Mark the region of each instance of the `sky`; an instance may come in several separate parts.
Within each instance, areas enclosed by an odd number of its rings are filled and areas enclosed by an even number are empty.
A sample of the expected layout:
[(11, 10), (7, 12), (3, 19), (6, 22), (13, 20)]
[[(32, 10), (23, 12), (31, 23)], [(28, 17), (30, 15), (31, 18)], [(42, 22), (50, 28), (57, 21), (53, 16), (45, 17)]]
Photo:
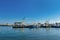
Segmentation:
[(36, 22), (45, 22), (47, 20), (53, 22), (60, 22), (60, 0), (0, 0), (0, 23), (8, 23), (6, 22), (10, 23), (14, 23), (16, 21), (20, 21), (25, 17), (28, 22), (29, 20), (32, 21), (32, 20)]

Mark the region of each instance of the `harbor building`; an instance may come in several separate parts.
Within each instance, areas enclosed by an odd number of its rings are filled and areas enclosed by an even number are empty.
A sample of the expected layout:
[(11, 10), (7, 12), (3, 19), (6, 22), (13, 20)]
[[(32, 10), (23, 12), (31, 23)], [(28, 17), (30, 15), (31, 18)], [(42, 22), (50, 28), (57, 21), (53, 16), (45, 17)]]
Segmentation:
[(49, 22), (47, 20), (44, 24), (44, 26), (49, 26)]
[(37, 23), (37, 27), (41, 27), (41, 23)]
[(55, 23), (56, 26), (60, 26), (60, 23)]

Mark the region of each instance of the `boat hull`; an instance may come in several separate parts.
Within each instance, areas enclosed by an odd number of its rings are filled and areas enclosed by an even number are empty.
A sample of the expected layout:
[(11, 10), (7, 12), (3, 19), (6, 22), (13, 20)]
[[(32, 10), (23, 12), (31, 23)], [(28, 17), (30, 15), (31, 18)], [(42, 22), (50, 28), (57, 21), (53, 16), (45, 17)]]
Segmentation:
[(13, 28), (34, 28), (36, 27), (32, 25), (26, 26), (15, 26), (17, 25), (13, 26)]

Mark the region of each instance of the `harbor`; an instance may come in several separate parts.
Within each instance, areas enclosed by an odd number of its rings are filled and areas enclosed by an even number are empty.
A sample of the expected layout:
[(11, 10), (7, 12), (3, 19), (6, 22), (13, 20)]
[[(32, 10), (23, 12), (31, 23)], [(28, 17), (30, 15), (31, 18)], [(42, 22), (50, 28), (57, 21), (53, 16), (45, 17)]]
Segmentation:
[(12, 26), (14, 28), (60, 28), (60, 23), (52, 23), (52, 24), (47, 21), (46, 22), (42, 24), (43, 23), (33, 23), (29, 24), (22, 22), (16, 22), (12, 24), (7, 23), (5, 24), (0, 24), (0, 26)]

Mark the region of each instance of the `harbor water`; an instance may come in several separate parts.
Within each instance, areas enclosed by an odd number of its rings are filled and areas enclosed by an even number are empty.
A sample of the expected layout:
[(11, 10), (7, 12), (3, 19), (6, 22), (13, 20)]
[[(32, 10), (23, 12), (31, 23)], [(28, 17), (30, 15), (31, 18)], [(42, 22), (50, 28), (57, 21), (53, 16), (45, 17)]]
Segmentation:
[(10, 26), (0, 26), (0, 40), (60, 40), (60, 28), (13, 28)]

